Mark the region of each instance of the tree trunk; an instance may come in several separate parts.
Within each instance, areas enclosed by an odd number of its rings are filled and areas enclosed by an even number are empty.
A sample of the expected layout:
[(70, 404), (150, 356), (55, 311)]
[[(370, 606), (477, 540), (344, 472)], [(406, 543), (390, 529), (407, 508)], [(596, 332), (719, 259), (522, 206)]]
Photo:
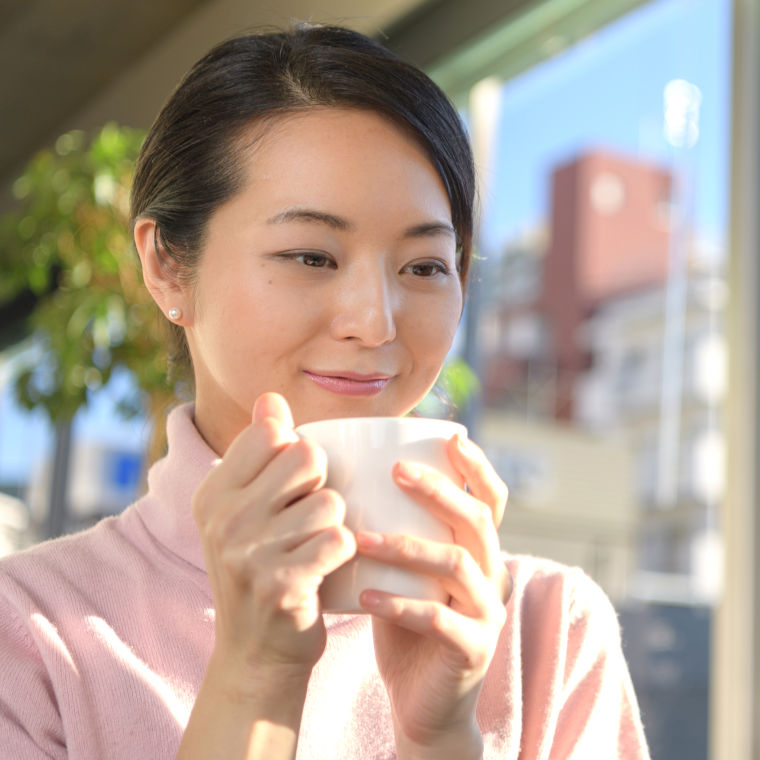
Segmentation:
[(52, 475), (50, 483), (49, 507), (45, 529), (45, 538), (54, 538), (61, 535), (66, 531), (68, 520), (68, 489), (72, 435), (72, 419), (57, 423), (55, 430), (56, 440)]

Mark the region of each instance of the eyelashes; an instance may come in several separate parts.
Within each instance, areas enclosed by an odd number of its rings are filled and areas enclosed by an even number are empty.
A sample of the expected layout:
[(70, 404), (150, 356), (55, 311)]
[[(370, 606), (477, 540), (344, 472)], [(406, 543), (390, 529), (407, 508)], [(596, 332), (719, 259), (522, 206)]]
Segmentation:
[(437, 274), (444, 275), (450, 275), (450, 268), (444, 262), (437, 260), (431, 261), (417, 262), (410, 264), (401, 271), (409, 271), (413, 274), (425, 278), (433, 277)]
[(307, 267), (314, 268), (329, 268), (333, 269), (338, 268), (336, 264), (330, 257), (323, 253), (307, 251), (302, 252), (295, 252), (291, 254), (286, 254), (287, 258), (300, 263)]
[[(277, 255), (281, 259), (298, 263), (307, 268), (318, 269), (329, 269), (334, 270), (338, 268), (337, 262), (327, 253), (316, 251), (289, 251)], [(431, 279), (437, 276), (447, 276), (451, 274), (451, 268), (447, 263), (439, 259), (426, 259), (409, 263), (401, 269), (399, 273), (407, 273), (422, 279)]]

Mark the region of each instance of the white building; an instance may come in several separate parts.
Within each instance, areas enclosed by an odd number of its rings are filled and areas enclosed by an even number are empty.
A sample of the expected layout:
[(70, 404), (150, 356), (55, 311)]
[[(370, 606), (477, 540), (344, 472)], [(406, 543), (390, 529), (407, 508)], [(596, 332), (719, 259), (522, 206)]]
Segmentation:
[[(692, 596), (711, 599), (720, 587), (717, 506), (724, 492), (725, 448), (722, 432), (722, 405), (727, 383), (727, 358), (723, 334), (725, 283), (717, 275), (693, 272), (688, 279), (682, 313), (677, 319), (678, 331), (667, 330), (666, 289), (653, 288), (605, 302), (585, 323), (582, 339), (594, 361), (576, 388), (577, 422), (589, 429), (617, 432), (627, 438), (634, 456), (636, 496), (641, 509), (641, 537), (638, 563), (642, 588), (650, 588), (653, 579), (677, 585)], [(678, 376), (663, 380), (666, 365), (670, 371), (681, 369)], [(665, 343), (668, 333), (674, 340)]]

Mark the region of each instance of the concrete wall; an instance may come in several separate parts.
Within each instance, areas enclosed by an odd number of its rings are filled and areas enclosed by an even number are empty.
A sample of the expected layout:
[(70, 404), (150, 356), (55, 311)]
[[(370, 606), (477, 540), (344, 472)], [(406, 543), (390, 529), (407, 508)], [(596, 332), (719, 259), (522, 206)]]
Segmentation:
[(633, 454), (621, 438), (594, 435), (549, 421), (529, 421), (489, 409), (483, 416), (478, 441), (510, 489), (510, 498), (500, 532), (502, 547), (510, 553), (544, 556), (569, 565), (581, 567), (595, 579), (614, 600), (625, 598), (635, 561), (635, 549), (638, 526), (638, 514), (635, 499)]
[(371, 35), (379, 34), (388, 24), (421, 5), (422, 0), (385, 0), (381, 3), (371, 0), (333, 0), (318, 6), (329, 10), (315, 13), (312, 0), (288, 0), (284, 2), (253, 3), (249, 0), (211, 0), (191, 15), (158, 45), (96, 97), (69, 122), (62, 131), (72, 128), (91, 129), (113, 119), (124, 125), (147, 128), (165, 100), (186, 70), (215, 43), (239, 33), (269, 26), (286, 26), (293, 21), (331, 22), (345, 24)]

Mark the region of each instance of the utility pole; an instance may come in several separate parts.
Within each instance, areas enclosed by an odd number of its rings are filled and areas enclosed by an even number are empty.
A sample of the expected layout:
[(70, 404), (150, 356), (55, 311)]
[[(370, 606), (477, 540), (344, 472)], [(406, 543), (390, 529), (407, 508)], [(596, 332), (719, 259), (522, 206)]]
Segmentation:
[(56, 423), (55, 431), (55, 448), (52, 472), (50, 480), (49, 506), (45, 529), (45, 538), (54, 538), (61, 535), (66, 531), (68, 514), (68, 487), (70, 464), (70, 457), (72, 438), (72, 419)]
[[(469, 104), (471, 139), (477, 179), (477, 198), (481, 205), (481, 213), (485, 210), (490, 184), (496, 128), (498, 121), (503, 83), (496, 77), (486, 77), (471, 88)], [(471, 263), (464, 319), (464, 345), (462, 357), (478, 378), (482, 378), (482, 359), (478, 335), (483, 291), (482, 273), (485, 247), (481, 218), (473, 233), (473, 258)], [(482, 391), (476, 391), (468, 400), (462, 419), (471, 436), (477, 437), (482, 407)]]
[(666, 285), (665, 318), (662, 360), (662, 373), (658, 446), (657, 501), (660, 508), (673, 508), (678, 500), (681, 427), (681, 410), (683, 393), (684, 351), (688, 292), (687, 251), (691, 231), (692, 213), (693, 179), (687, 169), (686, 151), (697, 143), (699, 132), (699, 113), (701, 94), (697, 86), (684, 80), (673, 80), (667, 84), (664, 91), (665, 117), (665, 136), (673, 150), (673, 175), (674, 189), (671, 200), (669, 261)]

